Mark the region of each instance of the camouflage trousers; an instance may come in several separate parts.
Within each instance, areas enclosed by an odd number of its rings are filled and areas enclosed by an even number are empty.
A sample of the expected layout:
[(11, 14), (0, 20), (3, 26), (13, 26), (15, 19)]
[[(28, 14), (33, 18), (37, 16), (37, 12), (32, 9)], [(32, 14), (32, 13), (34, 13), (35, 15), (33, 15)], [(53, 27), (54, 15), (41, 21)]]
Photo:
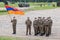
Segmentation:
[(40, 26), (39, 29), (40, 27), (40, 32), (41, 34), (44, 33), (43, 26), (41, 24)]
[(16, 33), (16, 25), (13, 25), (13, 33)]
[(28, 35), (28, 32), (30, 36), (31, 34), (31, 26), (29, 25), (27, 25), (26, 30), (26, 35)]
[(34, 30), (35, 36), (37, 34), (38, 30), (38, 29), (37, 25), (34, 25)]
[(47, 25), (45, 25), (45, 33), (46, 35), (49, 34), (49, 26)]

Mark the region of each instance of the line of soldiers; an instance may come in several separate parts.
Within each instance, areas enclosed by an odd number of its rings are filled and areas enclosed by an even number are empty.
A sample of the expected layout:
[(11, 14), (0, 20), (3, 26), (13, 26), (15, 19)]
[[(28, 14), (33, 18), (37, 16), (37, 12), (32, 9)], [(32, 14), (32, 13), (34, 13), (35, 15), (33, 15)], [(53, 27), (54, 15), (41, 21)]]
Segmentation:
[[(49, 36), (51, 34), (51, 30), (52, 24), (53, 23), (51, 17), (46, 17), (48, 18), (42, 17), (44, 18), (40, 17), (37, 17), (39, 18), (35, 18), (33, 22), (34, 31), (35, 35), (34, 33), (35, 36), (39, 34), (40, 36), (44, 36), (42, 35), (46, 34), (44, 35)], [(28, 17), (25, 23), (26, 23), (26, 35), (28, 35), (28, 31), (30, 36), (31, 34), (31, 28), (32, 22), (29, 17)]]
[[(43, 36), (45, 34), (47, 36), (49, 36), (51, 34), (51, 30), (52, 24), (53, 23), (51, 17), (46, 17), (48, 18), (43, 17), (39, 17), (34, 19), (33, 23), (32, 22), (28, 16), (26, 22), (25, 20), (26, 28), (26, 35), (28, 35), (28, 32), (30, 36), (31, 34), (31, 28), (32, 24), (33, 24), (34, 30), (34, 34), (35, 36), (39, 34), (41, 36)], [(16, 21), (15, 17), (13, 17), (13, 20), (11, 20), (13, 28), (13, 34), (16, 34), (16, 29), (17, 19)]]

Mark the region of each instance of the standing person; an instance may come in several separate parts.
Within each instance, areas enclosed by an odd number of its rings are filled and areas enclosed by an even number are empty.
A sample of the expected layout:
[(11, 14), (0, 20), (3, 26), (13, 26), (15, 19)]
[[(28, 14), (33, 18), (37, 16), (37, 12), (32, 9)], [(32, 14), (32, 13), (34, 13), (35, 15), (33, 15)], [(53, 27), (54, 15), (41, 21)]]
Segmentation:
[(51, 17), (48, 17), (49, 27), (49, 31), (48, 35), (52, 34), (51, 33), (51, 30), (53, 21), (52, 21)]
[(40, 36), (43, 36), (43, 22), (41, 17), (38, 17), (38, 27)]
[(44, 25), (43, 26), (44, 18), (40, 17), (42, 18), (39, 20), (40, 27), (39, 25), (40, 31), (40, 36), (43, 36), (44, 34), (44, 29), (43, 31)]
[(13, 17), (13, 20), (11, 20), (13, 28), (13, 34), (16, 34), (16, 29), (17, 19), (16, 21), (15, 17)]
[(45, 33), (45, 27), (44, 23), (45, 21), (45, 17), (42, 18), (43, 28), (43, 36)]
[(51, 31), (52, 22), (51, 17), (48, 17), (45, 22), (45, 28), (46, 36), (50, 36), (49, 35)]
[(35, 18), (35, 20), (33, 22), (34, 31), (35, 35), (34, 33), (35, 37), (37, 34), (38, 25), (37, 24), (37, 18)]
[(46, 21), (44, 23), (45, 28), (45, 32), (46, 36), (50, 36), (48, 34), (49, 29), (48, 20), (46, 18)]
[(27, 19), (25, 23), (26, 25), (26, 35), (28, 35), (28, 31), (30, 36), (31, 34), (31, 28), (32, 22), (28, 16)]

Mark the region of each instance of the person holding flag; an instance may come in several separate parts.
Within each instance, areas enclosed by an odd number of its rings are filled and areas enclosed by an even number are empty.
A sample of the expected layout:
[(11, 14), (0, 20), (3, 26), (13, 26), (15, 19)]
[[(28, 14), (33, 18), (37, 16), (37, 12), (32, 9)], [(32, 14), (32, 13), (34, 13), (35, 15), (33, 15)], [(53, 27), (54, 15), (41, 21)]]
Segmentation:
[(24, 15), (24, 12), (20, 10), (19, 10), (16, 8), (9, 6), (7, 2), (5, 2), (5, 7), (9, 15), (9, 16), (11, 19), (13, 30), (13, 34), (16, 34), (16, 30), (17, 18), (16, 20), (14, 15), (13, 20), (10, 16), (10, 14), (20, 15)]
[(5, 7), (9, 15), (10, 14), (20, 15), (24, 15), (24, 12), (23, 11), (13, 7), (9, 6), (8, 3), (5, 3)]
[(17, 19), (16, 21), (15, 17), (13, 17), (13, 20), (11, 20), (13, 28), (13, 34), (16, 34), (16, 29)]

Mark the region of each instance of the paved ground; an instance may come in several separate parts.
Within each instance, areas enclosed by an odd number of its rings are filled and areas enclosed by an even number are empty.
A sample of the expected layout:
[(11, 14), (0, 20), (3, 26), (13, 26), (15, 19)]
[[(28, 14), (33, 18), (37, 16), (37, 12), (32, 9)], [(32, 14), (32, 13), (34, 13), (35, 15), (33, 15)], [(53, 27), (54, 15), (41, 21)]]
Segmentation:
[[(9, 16), (9, 15), (2, 15), (2, 17), (0, 14), (0, 36), (8, 36), (19, 37), (28, 38), (28, 40), (60, 40), (60, 8), (56, 8), (56, 9), (42, 10), (34, 11), (27, 12), (26, 15), (22, 16), (18, 15), (16, 15), (15, 14), (17, 21), (18, 19), (17, 26), (17, 34), (15, 35), (12, 34), (12, 28), (10, 20), (11, 20)], [(44, 17), (42, 16), (46, 17), (51, 16), (53, 20), (52, 33), (49, 37), (45, 37), (45, 35), (41, 37), (42, 36), (34, 36), (33, 26), (32, 29), (32, 35), (30, 36), (31, 35), (27, 36), (25, 34), (25, 29), (26, 31), (25, 27), (26, 29), (25, 22), (26, 18), (29, 17), (30, 17), (30, 18), (33, 22), (34, 18), (34, 17), (38, 17), (39, 16)], [(10, 14), (11, 18), (14, 16), (14, 15), (11, 15)]]

